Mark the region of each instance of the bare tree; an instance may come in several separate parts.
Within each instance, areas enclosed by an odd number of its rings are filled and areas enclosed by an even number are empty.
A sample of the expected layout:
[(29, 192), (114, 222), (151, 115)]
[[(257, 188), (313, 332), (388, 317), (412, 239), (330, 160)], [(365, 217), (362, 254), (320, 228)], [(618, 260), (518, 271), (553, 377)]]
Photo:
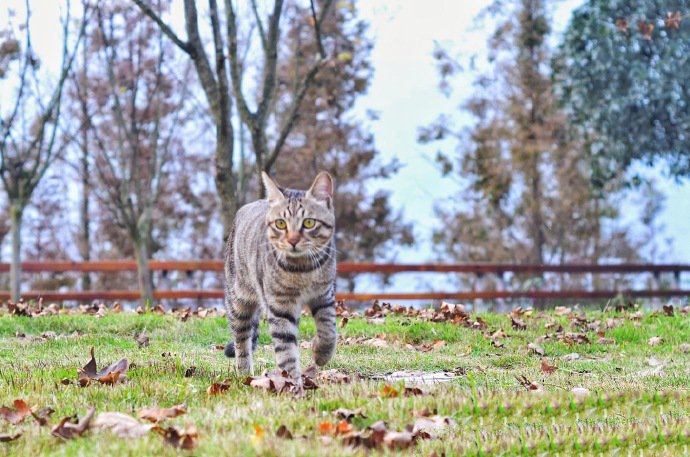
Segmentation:
[(232, 224), (237, 207), (237, 173), (233, 168), (234, 133), (231, 116), (232, 100), (233, 96), (241, 118), (251, 135), (257, 178), (262, 170), (269, 171), (275, 162), (298, 116), (301, 103), (319, 71), (328, 61), (321, 34), (321, 26), (335, 0), (322, 0), (318, 13), (314, 0), (310, 0), (311, 13), (310, 20), (316, 37), (318, 53), (310, 64), (309, 70), (304, 74), (289, 110), (290, 115), (285, 117), (273, 145), (269, 146), (266, 128), (273, 112), (277, 86), (276, 71), (278, 60), (278, 45), (280, 38), (280, 24), (283, 11), (283, 0), (275, 0), (271, 11), (266, 20), (262, 19), (255, 0), (250, 2), (263, 53), (261, 84), (253, 110), (250, 106), (249, 98), (243, 87), (242, 74), (243, 63), (238, 48), (238, 15), (232, 0), (225, 0), (225, 34), (221, 29), (221, 11), (216, 0), (209, 0), (209, 16), (213, 54), (210, 59), (201, 36), (195, 0), (184, 0), (185, 24), (187, 39), (182, 39), (145, 0), (133, 0), (193, 62), (207, 100), (216, 129), (215, 181), (220, 199), (225, 239)]
[[(174, 57), (172, 45), (165, 39), (159, 29), (138, 10), (127, 8), (125, 2), (111, 2), (95, 7), (95, 20), (91, 22), (87, 33), (90, 55), (76, 74), (76, 93), (81, 109), (81, 121), (88, 129), (86, 148), (92, 152), (94, 170), (98, 183), (93, 188), (97, 199), (118, 227), (125, 232), (137, 262), (137, 277), (143, 305), (153, 301), (153, 283), (148, 263), (153, 251), (154, 214), (167, 178), (165, 168), (173, 154), (182, 154), (182, 144), (178, 133), (185, 116), (184, 106), (186, 78), (178, 78), (171, 66)], [(161, 1), (158, 8), (165, 7)]]
[(58, 126), (63, 89), (83, 31), (83, 20), (74, 43), (70, 45), (69, 27), (71, 6), (69, 0), (65, 4), (65, 16), (62, 22), (62, 57), (57, 80), (45, 94), (41, 83), (46, 80), (38, 73), (42, 63), (32, 47), (31, 34), (31, 6), (27, 0), (25, 22), (16, 28), (11, 25), (0, 34), (0, 80), (9, 82), (12, 92), (7, 109), (2, 105), (0, 128), (0, 178), (8, 199), (8, 207), (12, 245), (10, 280), (11, 299), (16, 301), (20, 298), (21, 252), (21, 230), (24, 211), (39, 183), (52, 163), (57, 159), (62, 150), (57, 141)]

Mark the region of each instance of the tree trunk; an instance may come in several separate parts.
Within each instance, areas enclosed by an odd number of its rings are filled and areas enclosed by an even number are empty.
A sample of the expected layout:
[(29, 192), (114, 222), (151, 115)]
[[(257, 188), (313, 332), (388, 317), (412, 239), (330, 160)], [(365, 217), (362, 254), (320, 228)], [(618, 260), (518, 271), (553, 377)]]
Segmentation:
[[(236, 211), (237, 211), (237, 197), (236, 192), (237, 184), (232, 170), (233, 136), (231, 129), (226, 126), (216, 124), (217, 133), (217, 137), (215, 159), (215, 182), (221, 205), (221, 219), (223, 226), (223, 248), (224, 248), (231, 229), (233, 225)], [(228, 118), (227, 123), (231, 122)]]
[(153, 288), (151, 273), (149, 266), (149, 254), (147, 244), (144, 240), (137, 240), (135, 243), (135, 255), (137, 263), (137, 279), (141, 297), (140, 301), (143, 308), (151, 307), (154, 303)]
[(10, 277), (10, 290), (11, 300), (16, 303), (20, 300), (21, 272), (21, 230), (23, 211), (23, 207), (18, 203), (10, 203), (9, 207), (11, 240), (12, 240)]
[[(89, 209), (90, 191), (89, 178), (88, 149), (86, 146), (87, 134), (87, 130), (84, 128), (82, 133), (84, 142), (84, 149), (82, 150), (81, 165), (82, 187), (82, 199), (80, 207), (80, 225), (81, 225), (78, 245), (80, 253), (81, 259), (86, 262), (91, 260), (90, 253), (90, 224)], [(86, 291), (91, 289), (91, 280), (89, 272), (83, 272), (81, 282), (82, 291)]]

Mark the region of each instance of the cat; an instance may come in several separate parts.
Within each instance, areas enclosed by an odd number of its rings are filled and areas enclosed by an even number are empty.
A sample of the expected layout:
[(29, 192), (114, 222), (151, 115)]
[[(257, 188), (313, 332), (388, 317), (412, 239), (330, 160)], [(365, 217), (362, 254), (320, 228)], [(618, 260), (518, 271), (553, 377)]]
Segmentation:
[(333, 197), (335, 180), (326, 172), (320, 172), (307, 191), (280, 188), (265, 172), (261, 174), (267, 197), (244, 206), (238, 210), (228, 241), (225, 264), (225, 304), (234, 340), (225, 347), (225, 356), (236, 358), (236, 366), (239, 372), (253, 373), (252, 353), (258, 343), (258, 328), (261, 309), (266, 313), (278, 368), (287, 372), (292, 378), (299, 380), (301, 375), (298, 342), (298, 327), (302, 310), (307, 306), (315, 320), (316, 335), (312, 343), (314, 361), (319, 366), (325, 365), (334, 355), (336, 343), (335, 281), (336, 277), (335, 218)]

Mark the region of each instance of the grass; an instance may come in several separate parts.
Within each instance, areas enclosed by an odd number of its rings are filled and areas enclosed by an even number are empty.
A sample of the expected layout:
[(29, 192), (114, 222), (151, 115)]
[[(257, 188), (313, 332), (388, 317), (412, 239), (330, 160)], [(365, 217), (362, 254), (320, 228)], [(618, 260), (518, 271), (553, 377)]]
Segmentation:
[[(340, 344), (329, 367), (364, 378), (348, 384), (325, 384), (299, 398), (260, 391), (243, 385), (244, 377), (236, 375), (231, 361), (213, 347), (229, 339), (225, 318), (189, 318), (185, 323), (172, 316), (109, 314), (101, 318), (84, 315), (64, 315), (33, 318), (0, 315), (0, 405), (9, 405), (19, 397), (32, 405), (54, 407), (51, 426), (61, 418), (77, 413), (82, 417), (91, 405), (99, 412), (116, 411), (136, 416), (141, 407), (187, 403), (188, 413), (168, 422), (180, 426), (194, 424), (199, 432), (198, 447), (192, 451), (178, 451), (154, 434), (126, 440), (105, 432), (89, 431), (75, 440), (63, 441), (50, 435), (50, 427), (39, 427), (31, 417), (17, 426), (0, 420), (0, 433), (24, 432), (18, 440), (0, 444), (0, 455), (177, 455), (184, 452), (195, 455), (365, 455), (365, 450), (343, 446), (337, 437), (328, 445), (319, 438), (319, 423), (336, 421), (333, 410), (362, 408), (367, 417), (352, 419), (357, 430), (383, 419), (391, 430), (402, 430), (415, 420), (414, 413), (426, 407), (454, 420), (435, 439), (421, 440), (404, 455), (475, 455), (608, 454), (617, 449), (624, 455), (678, 455), (686, 452), (690, 438), (689, 355), (681, 351), (681, 344), (690, 342), (690, 316), (645, 312), (641, 319), (630, 319), (631, 312), (587, 312), (587, 318), (591, 321), (621, 320), (604, 334), (615, 344), (598, 344), (596, 331), (575, 327), (569, 317), (546, 313), (524, 318), (527, 330), (512, 330), (508, 315), (481, 314), (489, 329), (477, 330), (449, 323), (433, 323), (389, 314), (383, 324), (373, 324), (362, 318), (352, 318), (340, 332), (341, 341), (357, 337), (358, 344)], [(381, 398), (382, 381), (367, 378), (400, 370), (431, 372), (446, 370), (462, 374), (449, 382), (423, 386), (424, 396)], [(113, 386), (91, 385), (84, 388), (59, 383), (63, 378), (76, 379), (78, 368), (86, 365), (92, 345), (100, 368), (125, 356), (133, 366), (125, 383)], [(586, 332), (592, 343), (569, 345), (554, 339), (538, 343), (557, 371), (547, 376), (540, 370), (541, 358), (527, 350), (527, 344), (554, 330), (544, 327), (551, 321), (562, 325), (565, 331)], [(264, 326), (255, 358), (257, 372), (274, 369), (272, 349)], [(211, 383), (228, 379), (232, 387), (224, 394), (209, 397), (206, 392)], [(543, 386), (543, 393), (528, 392), (515, 378), (520, 375)], [(500, 328), (506, 330), (505, 347), (493, 347), (490, 334)], [(312, 319), (302, 319), (300, 341), (314, 336)], [(373, 347), (359, 340), (385, 334), (387, 347)], [(446, 346), (422, 353), (412, 346), (443, 340)], [(287, 440), (274, 436), (279, 425), (285, 425), (297, 439)], [(150, 337), (150, 346), (140, 348), (133, 336), (144, 330)], [(591, 393), (580, 399), (570, 392), (573, 387), (587, 388)], [(301, 349), (303, 367), (311, 364), (310, 350)], [(561, 357), (574, 351), (581, 357), (569, 362)], [(657, 335), (664, 341), (652, 347), (647, 341)], [(386, 448), (374, 452), (387, 455), (400, 453)], [(54, 332), (58, 337), (40, 338), (44, 332)], [(192, 365), (196, 370), (190, 378), (184, 375)]]

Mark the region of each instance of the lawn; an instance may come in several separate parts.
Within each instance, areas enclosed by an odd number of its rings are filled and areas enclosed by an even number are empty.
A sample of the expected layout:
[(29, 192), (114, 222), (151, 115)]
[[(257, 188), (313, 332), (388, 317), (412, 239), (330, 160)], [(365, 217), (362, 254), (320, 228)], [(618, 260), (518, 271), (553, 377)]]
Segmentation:
[[(0, 307), (0, 405), (10, 407), (19, 398), (38, 411), (50, 406), (55, 411), (43, 426), (31, 415), (15, 425), (0, 416), (0, 435), (20, 437), (0, 444), (0, 454), (7, 455), (263, 455), (331, 455), (398, 454), (427, 456), (476, 455), (608, 454), (618, 449), (621, 455), (671, 455), (686, 452), (690, 435), (690, 352), (690, 317), (678, 309), (643, 313), (634, 309), (583, 312), (561, 308), (556, 312), (527, 311), (510, 316), (485, 313), (433, 323), (431, 313), (414, 316), (385, 309), (372, 317), (350, 316), (339, 330), (340, 339), (336, 355), (326, 368), (349, 376), (349, 383), (333, 375), (315, 378), (318, 389), (278, 393), (245, 385), (246, 376), (239, 375), (219, 348), (229, 337), (225, 318), (109, 312), (101, 316), (72, 314), (33, 317), (12, 315)], [(96, 417), (105, 412), (118, 412), (136, 418), (133, 429), (147, 422), (137, 416), (143, 407), (169, 407), (185, 403), (186, 414), (159, 422), (157, 430), (145, 431), (138, 437), (121, 437), (108, 428), (92, 426), (70, 440), (50, 434), (61, 419), (76, 414), (82, 418), (92, 406)], [(77, 371), (88, 363), (93, 346), (98, 369), (126, 357), (130, 369), (113, 385), (93, 381), (81, 388)], [(256, 375), (274, 368), (272, 348), (264, 325), (255, 359)], [(312, 319), (304, 316), (301, 325), (302, 367), (311, 364), (308, 342), (315, 333)], [(173, 445), (174, 429), (182, 433), (192, 425), (198, 434), (186, 437), (193, 450), (180, 450)], [(216, 382), (225, 388), (210, 396), (209, 387)], [(336, 415), (338, 409), (351, 410), (346, 420)], [(136, 342), (143, 331), (149, 342)], [(432, 372), (444, 380), (431, 383)], [(384, 377), (405, 370), (405, 376)], [(11, 416), (11, 408), (1, 412)]]

